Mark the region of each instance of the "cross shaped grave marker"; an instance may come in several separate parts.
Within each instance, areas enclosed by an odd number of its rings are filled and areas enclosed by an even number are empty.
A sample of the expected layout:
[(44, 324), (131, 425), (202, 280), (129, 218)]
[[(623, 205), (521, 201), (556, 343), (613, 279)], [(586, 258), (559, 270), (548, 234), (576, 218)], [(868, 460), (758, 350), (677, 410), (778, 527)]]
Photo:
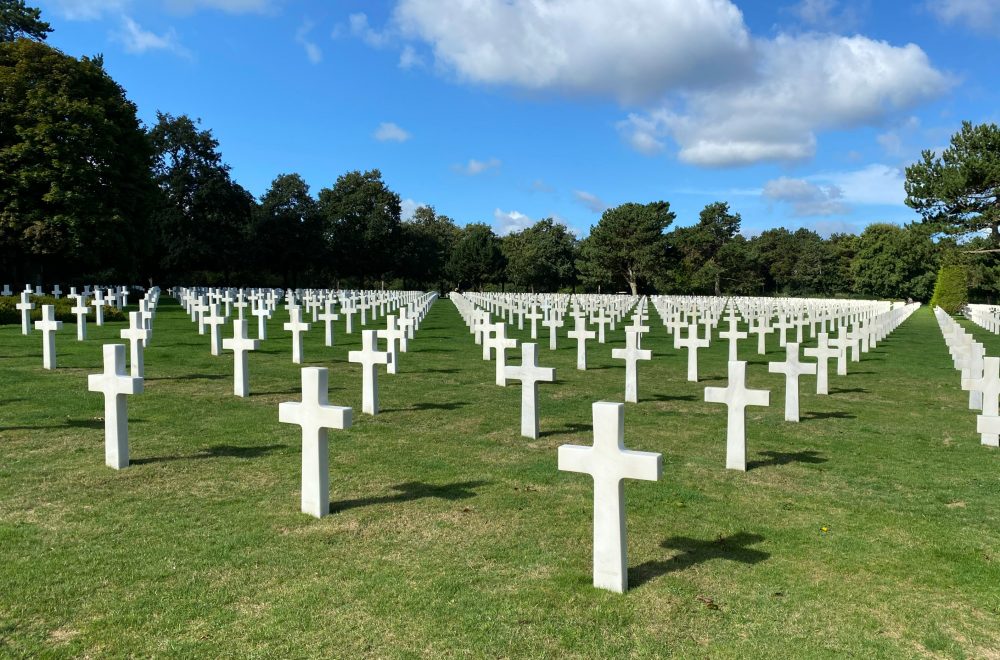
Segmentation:
[(577, 314), (574, 318), (574, 329), (567, 333), (568, 338), (577, 340), (577, 370), (586, 370), (586, 340), (596, 338), (596, 332), (591, 330), (586, 330), (586, 321), (584, 317)]
[(88, 391), (104, 393), (105, 449), (105, 464), (115, 469), (121, 469), (129, 465), (128, 423), (126, 403), (126, 395), (143, 393), (143, 379), (125, 375), (125, 346), (121, 344), (104, 344), (103, 349), (104, 372), (100, 374), (88, 375)]
[(726, 404), (728, 408), (726, 465), (727, 469), (746, 471), (746, 459), (745, 410), (747, 405), (762, 406), (769, 406), (769, 390), (747, 390), (745, 383), (745, 375), (746, 361), (729, 361), (728, 366), (728, 387), (705, 387), (705, 402)]
[(292, 362), (295, 364), (301, 364), (303, 359), (302, 338), (302, 334), (309, 330), (311, 324), (305, 323), (301, 320), (301, 307), (294, 306), (289, 309), (290, 321), (283, 324), (283, 330), (292, 332)]
[(977, 417), (977, 428), (981, 434), (981, 444), (989, 446), (1000, 446), (1000, 421), (994, 421), (1000, 414), (1000, 361), (999, 357), (986, 357), (984, 360), (982, 377), (978, 379), (969, 379), (970, 387), (982, 392), (983, 398), (983, 414)]
[(192, 306), (192, 311), (194, 312), (198, 326), (198, 335), (205, 335), (206, 327), (205, 318), (210, 309), (210, 307), (205, 296), (201, 296)]
[(285, 402), (279, 404), (279, 422), (296, 424), (302, 427), (301, 511), (320, 519), (329, 513), (329, 458), (327, 429), (343, 430), (352, 427), (352, 409), (348, 407), (333, 406), (328, 403), (328, 369), (320, 367), (307, 367), (302, 369), (302, 402)]
[(597, 402), (592, 405), (594, 433), (594, 446), (563, 445), (558, 448), (558, 470), (590, 474), (594, 480), (593, 559), (593, 583), (595, 587), (621, 593), (628, 589), (627, 560), (627, 543), (624, 488), (624, 479), (628, 478), (658, 481), (662, 473), (662, 455), (657, 453), (628, 450), (624, 448), (624, 403)]
[(333, 322), (339, 320), (339, 315), (334, 312), (334, 301), (328, 299), (325, 303), (323, 312), (318, 315), (318, 319), (324, 323), (325, 327), (325, 346), (330, 347), (334, 346), (334, 331)]
[(484, 347), (487, 346), (493, 349), (495, 361), (495, 382), (497, 386), (506, 387), (505, 369), (506, 363), (506, 350), (516, 348), (517, 344), (516, 339), (506, 337), (506, 326), (502, 321), (493, 325), (493, 331), (488, 342), (484, 342)]
[(263, 340), (267, 340), (267, 321), (270, 315), (270, 310), (264, 298), (261, 296), (251, 308), (251, 312), (253, 316), (257, 317), (258, 323), (258, 339)]
[(639, 333), (634, 331), (632, 327), (626, 327), (626, 345), (625, 349), (617, 348), (612, 350), (612, 358), (625, 360), (626, 371), (625, 376), (625, 402), (638, 403), (637, 384), (637, 360), (651, 360), (652, 354), (650, 350), (639, 349), (638, 342)]
[(260, 346), (260, 339), (249, 339), (247, 320), (233, 320), (233, 327), (234, 337), (223, 339), (223, 349), (234, 351), (234, 395), (240, 397), (247, 397), (249, 393), (248, 362), (248, 352), (258, 350)]
[(15, 308), (21, 312), (22, 326), (22, 335), (29, 335), (31, 331), (30, 311), (34, 309), (35, 305), (30, 302), (30, 294), (27, 290), (21, 293), (21, 301), (15, 305)]
[(774, 323), (773, 328), (778, 331), (779, 347), (785, 347), (787, 342), (787, 330), (795, 326), (789, 321), (784, 314), (779, 314), (777, 322)]
[(768, 367), (770, 373), (785, 373), (785, 421), (800, 422), (799, 409), (799, 375), (815, 375), (817, 371), (817, 363), (803, 363), (799, 361), (799, 344), (795, 342), (786, 342), (786, 362), (769, 362)]
[(69, 310), (76, 316), (77, 336), (77, 341), (85, 341), (87, 336), (86, 327), (86, 320), (89, 309), (84, 296), (76, 296), (76, 304)]
[(728, 340), (729, 356), (728, 361), (738, 361), (738, 340), (748, 338), (748, 333), (739, 331), (737, 317), (733, 315), (728, 315), (728, 329), (719, 333), (719, 338)]
[(818, 333), (818, 346), (814, 348), (805, 348), (802, 353), (807, 357), (813, 357), (817, 359), (817, 367), (816, 371), (817, 379), (817, 386), (816, 393), (820, 395), (828, 395), (828, 360), (837, 357), (838, 353), (836, 349), (830, 347), (828, 343), (828, 333)]
[(222, 338), (220, 328), (225, 322), (227, 318), (220, 312), (220, 304), (216, 303), (210, 305), (210, 312), (204, 319), (204, 323), (209, 326), (210, 330), (211, 353), (214, 357), (221, 355), (222, 345)]
[(397, 320), (397, 326), (405, 332), (400, 341), (400, 352), (407, 352), (408, 348), (408, 340), (414, 338), (416, 329), (416, 319), (410, 315), (407, 308), (400, 308), (399, 313), (399, 317)]
[(104, 324), (104, 311), (105, 301), (102, 290), (98, 288), (95, 291), (95, 296), (91, 304), (95, 309), (95, 325), (101, 328)]
[(62, 328), (62, 322), (55, 319), (55, 305), (42, 305), (42, 319), (35, 322), (34, 327), (42, 332), (43, 336), (42, 344), (43, 348), (43, 368), (47, 370), (52, 370), (56, 369), (56, 358), (55, 333)]
[(555, 369), (539, 367), (537, 361), (537, 343), (522, 343), (521, 348), (521, 364), (516, 366), (505, 366), (505, 379), (520, 381), (522, 386), (521, 405), (521, 435), (533, 439), (538, 439), (539, 429), (537, 406), (538, 382), (555, 382)]
[(851, 343), (848, 331), (842, 327), (835, 338), (829, 341), (830, 346), (837, 350), (837, 375), (842, 376), (847, 375), (847, 359), (848, 355), (847, 350)]
[(758, 318), (751, 322), (750, 332), (758, 334), (758, 354), (763, 356), (766, 352), (766, 335), (774, 331), (770, 326), (770, 312), (760, 314)]
[(549, 350), (557, 350), (557, 328), (563, 327), (564, 321), (555, 314), (554, 310), (549, 310), (549, 316), (541, 324), (549, 329)]
[(141, 312), (137, 311), (129, 312), (130, 328), (120, 330), (120, 338), (128, 340), (130, 345), (130, 375), (135, 378), (140, 378), (144, 377), (144, 350), (145, 342), (149, 336), (149, 331), (144, 328)]
[(698, 325), (693, 323), (688, 325), (688, 334), (686, 338), (681, 338), (681, 332), (679, 328), (674, 337), (674, 345), (675, 349), (684, 348), (688, 348), (688, 356), (687, 379), (690, 382), (698, 382), (698, 349), (708, 347), (710, 343), (708, 338), (700, 339), (698, 336)]
[(607, 315), (606, 311), (602, 305), (598, 310), (597, 314), (592, 317), (592, 322), (597, 324), (598, 327), (597, 334), (598, 343), (602, 344), (606, 343), (605, 338), (605, 328), (611, 324), (611, 317)]
[(636, 347), (641, 349), (641, 341), (644, 334), (650, 331), (650, 327), (644, 324), (640, 314), (637, 313), (632, 319), (632, 324), (624, 327), (626, 333), (636, 333)]
[(377, 337), (380, 339), (385, 339), (387, 343), (387, 351), (390, 355), (390, 359), (387, 365), (387, 373), (392, 374), (398, 373), (398, 355), (397, 346), (403, 342), (406, 336), (405, 331), (398, 326), (396, 316), (389, 313), (386, 317), (387, 329), (377, 331)]
[(970, 391), (969, 404), (969, 408), (973, 410), (977, 410), (981, 411), (983, 407), (983, 393), (977, 389), (973, 389), (973, 383), (977, 383), (982, 378), (984, 366), (985, 353), (985, 349), (983, 345), (977, 342), (973, 342), (970, 347), (969, 353), (961, 371), (962, 376), (961, 383), (961, 389)]
[(362, 408), (363, 412), (374, 416), (378, 414), (379, 404), (379, 398), (377, 374), (377, 364), (388, 364), (391, 359), (391, 353), (377, 351), (377, 335), (375, 330), (362, 330), (362, 351), (350, 351), (348, 355), (348, 362), (362, 364), (362, 393), (363, 403)]
[(537, 327), (537, 321), (538, 321), (544, 318), (543, 314), (537, 311), (537, 306), (531, 304), (531, 311), (524, 315), (530, 322), (530, 335), (531, 339), (535, 340), (538, 338)]

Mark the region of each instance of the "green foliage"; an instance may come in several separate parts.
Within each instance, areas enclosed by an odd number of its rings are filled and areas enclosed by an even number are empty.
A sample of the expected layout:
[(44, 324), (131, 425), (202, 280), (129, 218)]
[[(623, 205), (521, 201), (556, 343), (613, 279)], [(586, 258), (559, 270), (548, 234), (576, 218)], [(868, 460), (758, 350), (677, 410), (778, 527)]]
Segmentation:
[(511, 234), (503, 239), (503, 250), (507, 260), (507, 276), (514, 285), (533, 291), (557, 291), (561, 286), (575, 281), (575, 269), (576, 241), (564, 224), (558, 223), (549, 218), (541, 220), (519, 232)]
[[(56, 320), (75, 324), (77, 316), (70, 309), (76, 305), (74, 299), (64, 297), (59, 299), (49, 296), (32, 296), (31, 301), (36, 307), (29, 313), (33, 322), (41, 319), (41, 309), (43, 305), (55, 305)], [(21, 311), (16, 308), (16, 304), (20, 302), (19, 296), (0, 296), (0, 325), (21, 324)], [(110, 306), (104, 306), (104, 321), (114, 322), (127, 320), (126, 313)], [(90, 312), (92, 321), (93, 308)]]
[(737, 271), (746, 268), (734, 260), (735, 252), (731, 250), (723, 254), (723, 249), (738, 235), (742, 217), (737, 213), (731, 213), (728, 204), (724, 202), (716, 202), (706, 206), (700, 213), (698, 223), (694, 226), (674, 229), (668, 236), (668, 242), (676, 258), (670, 274), (677, 288), (688, 293), (711, 293), (719, 296), (724, 289), (733, 290), (730, 281)]
[(989, 230), (993, 247), (1000, 247), (1000, 127), (993, 123), (976, 125), (964, 120), (961, 130), (952, 136), (950, 146), (939, 156), (928, 150), (923, 151), (921, 161), (907, 167), (905, 187), (907, 195), (906, 204), (921, 213), (925, 222), (936, 231), (957, 235), (964, 235)]
[[(309, 187), (299, 174), (284, 174), (277, 176), (254, 210), (254, 261), (258, 267), (281, 276), (280, 285), (284, 287), (296, 287), (302, 284), (307, 273), (318, 269), (325, 253), (321, 218), (316, 201), (309, 195)], [(312, 281), (321, 281), (313, 276)]]
[(458, 288), (481, 288), (485, 283), (502, 281), (505, 262), (499, 239), (488, 225), (481, 223), (472, 223), (461, 229), (448, 263), (448, 272)]
[(447, 268), (450, 255), (459, 236), (460, 230), (449, 216), (435, 214), (434, 207), (423, 206), (416, 209), (411, 220), (402, 223), (401, 246), (397, 264), (399, 273), (405, 282), (422, 289), (435, 288), (442, 293), (448, 290), (447, 279)]
[(677, 216), (669, 210), (669, 202), (659, 201), (647, 204), (627, 203), (605, 211), (597, 225), (592, 227), (590, 235), (581, 245), (581, 257), (587, 263), (582, 268), (584, 276), (592, 282), (610, 281), (616, 285), (627, 284), (633, 294), (637, 294), (640, 284), (652, 282), (664, 265), (668, 246), (665, 230)]
[(951, 266), (943, 266), (938, 273), (932, 299), (930, 304), (938, 306), (949, 314), (956, 314), (968, 301), (968, 270), (963, 266), (953, 265)]
[(0, 42), (11, 42), (19, 38), (25, 38), (43, 42), (52, 30), (50, 24), (41, 20), (41, 13), (39, 9), (26, 6), (24, 0), (0, 0)]
[(905, 227), (886, 223), (869, 225), (856, 241), (856, 253), (851, 264), (851, 274), (856, 292), (866, 296), (881, 298), (912, 299), (926, 301), (930, 298), (938, 259), (937, 250), (924, 228), (918, 225), (909, 225)]
[(79, 273), (113, 269), (123, 278), (136, 278), (146, 255), (146, 220), (153, 190), (150, 174), (151, 150), (136, 116), (136, 108), (103, 69), (100, 59), (74, 59), (42, 43), (22, 39), (0, 44), (0, 270), (23, 280), (43, 275), (52, 281)]

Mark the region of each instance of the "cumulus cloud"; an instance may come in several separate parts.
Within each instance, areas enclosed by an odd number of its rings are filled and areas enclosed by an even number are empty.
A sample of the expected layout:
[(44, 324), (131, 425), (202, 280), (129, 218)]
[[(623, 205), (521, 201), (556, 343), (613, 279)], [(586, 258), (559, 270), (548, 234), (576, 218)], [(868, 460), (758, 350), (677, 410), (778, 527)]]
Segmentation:
[(872, 164), (857, 170), (819, 174), (807, 177), (809, 180), (827, 183), (838, 188), (841, 192), (844, 200), (852, 204), (891, 206), (905, 208), (905, 174), (902, 169), (883, 164)]
[(370, 46), (377, 48), (381, 48), (389, 43), (390, 39), (388, 31), (379, 32), (372, 28), (369, 23), (367, 15), (363, 13), (354, 13), (349, 16), (349, 26), (351, 34), (360, 39)]
[(574, 199), (594, 213), (603, 213), (609, 206), (597, 196), (589, 192), (580, 190), (573, 190)]
[(802, 179), (782, 177), (767, 182), (764, 187), (762, 195), (772, 201), (790, 204), (795, 217), (838, 215), (846, 213), (849, 209), (842, 201), (843, 194), (841, 189), (835, 185), (821, 186)]
[(421, 207), (426, 205), (425, 203), (416, 201), (411, 198), (406, 198), (401, 201), (401, 220), (408, 221), (412, 219), (416, 210)]
[(515, 210), (504, 212), (500, 208), (496, 208), (494, 212), (494, 222), (496, 230), (499, 235), (505, 235), (522, 230), (534, 224), (534, 220), (526, 215)]
[(856, 29), (861, 22), (860, 9), (855, 5), (846, 5), (836, 0), (803, 0), (789, 7), (785, 8), (785, 12), (792, 15), (801, 23), (809, 28), (830, 31), (846, 32)]
[[(859, 35), (848, 37), (828, 33), (778, 34), (773, 37), (752, 37), (740, 11), (730, 0), (622, 0), (616, 3), (587, 0), (485, 0), (444, 3), (434, 0), (398, 0), (391, 27), (404, 40), (420, 40), (429, 46), (439, 70), (448, 71), (464, 82), (609, 97), (644, 109), (627, 116), (617, 127), (624, 140), (640, 153), (655, 154), (676, 143), (681, 161), (702, 166), (736, 166), (768, 161), (794, 161), (813, 157), (820, 131), (883, 124), (899, 113), (945, 93), (954, 82), (931, 64), (924, 50), (913, 44), (898, 46)], [(793, 7), (800, 19), (816, 27), (850, 13), (831, 0), (806, 0)], [(366, 18), (356, 26), (363, 36), (372, 32)]]
[(553, 192), (553, 188), (546, 182), (542, 179), (536, 179), (530, 184), (530, 189), (532, 192), (549, 193)]
[(927, 8), (942, 22), (946, 24), (959, 24), (976, 31), (984, 32), (994, 30), (1000, 23), (1000, 3), (996, 0), (933, 0), (926, 3)]
[(129, 0), (55, 0), (52, 4), (56, 13), (69, 20), (77, 20), (82, 21), (98, 19), (105, 15), (119, 12), (127, 6)]
[(423, 61), (415, 49), (410, 45), (405, 45), (400, 53), (398, 65), (402, 70), (410, 69), (422, 65)]
[(166, 4), (173, 12), (188, 13), (203, 9), (213, 9), (233, 14), (254, 13), (267, 13), (275, 8), (276, 0), (167, 0)]
[(191, 57), (190, 52), (179, 43), (175, 32), (172, 28), (163, 34), (158, 34), (144, 29), (138, 23), (128, 16), (122, 16), (122, 29), (115, 36), (123, 45), (127, 52), (135, 54), (141, 54), (152, 51), (167, 51), (187, 58)]
[(502, 164), (500, 160), (496, 158), (491, 158), (484, 161), (474, 159), (470, 159), (466, 165), (456, 165), (452, 168), (458, 172), (470, 176), (474, 176), (492, 170), (498, 169)]
[(295, 41), (303, 47), (310, 62), (314, 64), (318, 64), (322, 62), (323, 56), (320, 47), (308, 37), (314, 26), (312, 22), (307, 21), (300, 26), (295, 35)]
[(411, 134), (396, 124), (391, 122), (382, 122), (376, 129), (373, 135), (375, 139), (381, 142), (405, 142), (411, 138)]

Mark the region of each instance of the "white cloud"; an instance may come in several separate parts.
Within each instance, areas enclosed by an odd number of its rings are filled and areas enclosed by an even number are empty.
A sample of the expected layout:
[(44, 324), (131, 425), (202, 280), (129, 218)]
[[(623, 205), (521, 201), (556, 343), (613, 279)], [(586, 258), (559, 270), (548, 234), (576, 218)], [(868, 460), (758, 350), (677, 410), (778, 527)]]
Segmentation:
[(273, 10), (277, 4), (276, 0), (167, 0), (166, 4), (171, 11), (182, 13), (188, 13), (204, 9), (213, 9), (233, 14), (254, 13), (267, 13)]
[(122, 29), (115, 36), (123, 45), (127, 52), (135, 54), (141, 54), (152, 51), (168, 51), (186, 58), (191, 58), (191, 53), (178, 42), (176, 33), (172, 28), (163, 34), (159, 35), (143, 28), (131, 18), (127, 16), (122, 16)]
[[(177, 13), (189, 13), (203, 9), (214, 9), (234, 14), (247, 13), (266, 13), (274, 8), (276, 0), (165, 0), (164, 4), (168, 10)], [(131, 0), (50, 0), (56, 13), (69, 20), (95, 20), (107, 15), (120, 13), (125, 10), (132, 4)]]
[(906, 208), (904, 202), (906, 196), (904, 184), (905, 174), (902, 169), (883, 164), (871, 164), (861, 169), (849, 171), (818, 174), (806, 177), (809, 181), (824, 182), (841, 190), (844, 201), (855, 204), (890, 206)]
[(927, 8), (941, 21), (946, 24), (961, 24), (975, 31), (985, 32), (993, 30), (1000, 22), (1000, 3), (996, 0), (931, 0), (926, 3)]
[(764, 187), (762, 195), (772, 201), (790, 204), (794, 216), (799, 217), (836, 215), (845, 214), (849, 210), (842, 200), (843, 194), (841, 189), (835, 185), (821, 186), (802, 179), (782, 177), (767, 182)]
[(401, 201), (401, 221), (407, 221), (412, 220), (415, 210), (426, 205), (425, 203), (416, 201), (411, 198), (406, 198)]
[(391, 141), (392, 142), (405, 142), (411, 138), (411, 134), (396, 124), (391, 122), (382, 122), (376, 129), (373, 136), (376, 140), (383, 142)]
[(534, 224), (534, 220), (526, 215), (515, 210), (508, 212), (503, 212), (500, 208), (496, 208), (494, 212), (494, 224), (499, 235), (504, 235), (522, 230)]
[(398, 66), (404, 70), (423, 65), (423, 61), (415, 49), (410, 45), (405, 45), (400, 54)]
[(836, 0), (800, 0), (800, 2), (784, 9), (807, 27), (826, 31), (843, 32), (854, 30), (861, 22), (860, 10), (858, 6), (853, 4), (845, 6)]
[(532, 192), (549, 193), (553, 192), (553, 188), (546, 182), (542, 179), (536, 179), (530, 184), (530, 189)]
[(295, 37), (295, 42), (299, 44), (303, 47), (310, 62), (314, 64), (318, 64), (322, 62), (323, 56), (321, 49), (316, 43), (308, 37), (314, 26), (313, 22), (305, 21), (297, 31)]
[(466, 81), (612, 96), (624, 101), (650, 100), (678, 85), (701, 85), (707, 81), (736, 78), (742, 71), (741, 66), (752, 46), (739, 9), (727, 0), (618, 0), (610, 3), (591, 0), (467, 0), (463, 2), (441, 2), (437, 0), (399, 0), (393, 18), (403, 35), (430, 43), (437, 62)]
[(376, 48), (380, 48), (388, 44), (390, 40), (390, 36), (388, 32), (379, 32), (373, 29), (369, 24), (367, 15), (363, 13), (357, 13), (349, 15), (349, 24), (351, 34), (361, 39), (368, 45)]
[(498, 169), (502, 164), (500, 160), (496, 158), (491, 158), (485, 161), (481, 161), (476, 159), (470, 159), (466, 165), (456, 165), (452, 168), (458, 172), (470, 176), (474, 176), (490, 170)]
[(594, 213), (603, 213), (609, 206), (597, 196), (589, 192), (578, 190), (574, 190), (573, 193), (575, 200), (580, 203)]

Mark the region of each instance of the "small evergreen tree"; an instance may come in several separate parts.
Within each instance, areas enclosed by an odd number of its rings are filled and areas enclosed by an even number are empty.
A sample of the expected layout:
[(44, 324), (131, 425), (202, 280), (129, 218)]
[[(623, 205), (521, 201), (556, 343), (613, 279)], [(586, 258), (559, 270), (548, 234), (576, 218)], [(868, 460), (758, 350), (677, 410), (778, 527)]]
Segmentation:
[(943, 266), (939, 272), (930, 305), (940, 307), (949, 314), (956, 314), (968, 301), (968, 271), (963, 265)]

